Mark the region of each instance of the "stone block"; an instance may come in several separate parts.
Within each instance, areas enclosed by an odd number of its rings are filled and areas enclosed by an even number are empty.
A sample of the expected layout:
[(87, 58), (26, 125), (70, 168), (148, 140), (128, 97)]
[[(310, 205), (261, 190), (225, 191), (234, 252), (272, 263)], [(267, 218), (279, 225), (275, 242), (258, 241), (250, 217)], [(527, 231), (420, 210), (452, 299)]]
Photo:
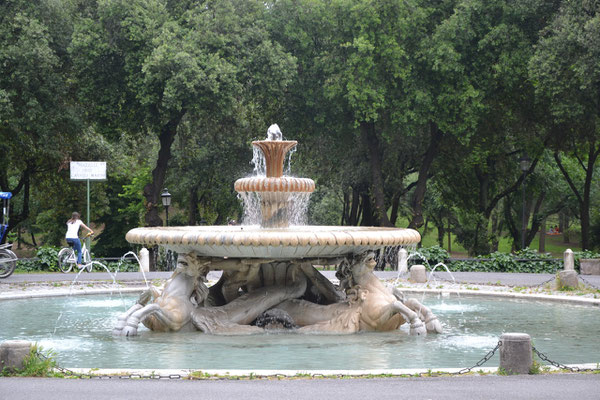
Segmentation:
[(506, 333), (501, 336), (500, 340), (501, 344), (500, 349), (500, 368), (504, 369), (509, 374), (529, 374), (531, 368), (533, 364), (532, 348), (531, 343), (531, 338), (528, 334), (522, 333)]
[(582, 275), (600, 275), (600, 259), (580, 259), (580, 271)]
[(20, 340), (8, 340), (0, 344), (0, 369), (8, 368), (11, 369), (22, 369), (26, 358), (30, 354), (32, 343), (28, 341)]
[(427, 282), (427, 274), (426, 267), (423, 265), (413, 265), (410, 269), (410, 280), (416, 283), (423, 283)]
[(559, 272), (557, 278), (557, 289), (572, 288), (577, 288), (579, 285), (578, 275), (576, 271), (572, 270), (564, 270)]

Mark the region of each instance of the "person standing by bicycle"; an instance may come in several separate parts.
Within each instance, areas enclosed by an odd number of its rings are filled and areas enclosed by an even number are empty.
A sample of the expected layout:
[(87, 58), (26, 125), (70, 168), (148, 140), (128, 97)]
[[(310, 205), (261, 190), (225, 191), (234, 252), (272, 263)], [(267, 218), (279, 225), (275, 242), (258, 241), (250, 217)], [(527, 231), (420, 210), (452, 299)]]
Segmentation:
[(93, 234), (93, 230), (86, 226), (80, 218), (80, 214), (77, 212), (73, 212), (71, 218), (66, 222), (67, 226), (66, 240), (69, 245), (72, 246), (77, 253), (77, 264), (78, 268), (81, 268), (82, 256), (82, 251), (81, 242), (79, 238), (79, 228), (82, 227), (87, 230), (91, 234)]

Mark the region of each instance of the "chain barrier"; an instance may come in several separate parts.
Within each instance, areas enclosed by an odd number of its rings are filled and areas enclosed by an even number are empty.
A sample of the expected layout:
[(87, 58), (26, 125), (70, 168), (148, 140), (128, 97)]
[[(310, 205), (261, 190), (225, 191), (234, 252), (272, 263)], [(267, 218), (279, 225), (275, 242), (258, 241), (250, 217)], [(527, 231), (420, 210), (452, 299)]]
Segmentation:
[[(83, 379), (154, 379), (158, 380), (163, 379), (179, 380), (185, 378), (179, 374), (161, 375), (155, 374), (145, 375), (134, 373), (123, 375), (90, 374), (80, 373), (61, 367), (57, 363), (54, 368), (67, 376)], [(450, 375), (461, 375), (469, 372), (473, 369), (481, 366), (494, 356), (494, 355), (501, 345), (501, 341), (498, 341), (497, 345), (480, 360), (474, 365), (470, 367), (462, 369), (456, 372), (450, 373)], [(49, 360), (49, 358), (39, 351), (36, 354), (38, 358), (45, 360)], [(274, 377), (278, 378), (285, 377), (285, 375), (275, 374)], [(313, 376), (325, 376), (321, 374), (317, 374)], [(193, 379), (193, 376), (188, 378)], [(344, 377), (340, 375), (339, 378)]]
[(585, 279), (580, 275), (577, 277), (587, 285), (591, 287), (596, 289), (600, 289), (600, 287), (597, 286), (591, 283)]
[(552, 276), (552, 277), (545, 281), (541, 283), (536, 285), (528, 286), (528, 287), (532, 288), (536, 287), (540, 287), (555, 280), (556, 280), (556, 276)]
[(461, 375), (466, 373), (471, 372), (471, 370), (477, 367), (479, 367), (486, 363), (487, 361), (493, 357), (496, 352), (501, 346), (502, 345), (501, 341), (498, 341), (497, 345), (490, 351), (480, 360), (474, 365), (472, 367), (464, 368), (454, 373), (451, 374), (454, 375)]
[[(163, 375), (155, 374), (146, 375), (134, 373), (124, 375), (92, 374), (80, 373), (62, 367), (56, 364), (54, 368), (62, 373), (67, 376), (74, 377), (82, 379), (157, 379), (155, 380), (167, 379), (176, 380), (183, 379), (183, 375), (178, 374)], [(49, 358), (42, 353), (37, 350), (36, 356), (42, 360), (49, 360)]]
[(554, 366), (560, 369), (567, 370), (573, 372), (581, 372), (596, 371), (600, 371), (600, 368), (580, 368), (576, 366), (574, 367), (570, 367), (566, 365), (557, 362), (550, 359), (543, 353), (538, 350), (533, 346), (532, 347), (533, 352), (542, 360), (545, 361)]
[[(155, 374), (146, 375), (135, 373), (124, 375), (90, 374), (79, 373), (57, 365), (54, 367), (65, 375), (82, 379), (149, 379), (162, 380), (166, 379), (175, 380), (185, 379), (182, 375), (178, 374), (163, 375)], [(533, 346), (532, 351), (542, 360), (552, 365), (557, 368), (574, 372), (599, 372), (600, 368), (590, 368), (570, 367), (552, 360)], [(450, 373), (450, 375), (460, 375), (471, 372), (475, 368), (480, 367), (492, 358), (498, 349), (503, 345), (499, 340), (495, 347), (491, 350), (481, 359), (471, 367), (464, 368), (456, 372)], [(47, 356), (38, 351), (36, 355), (43, 360), (50, 360)], [(278, 378), (285, 377), (284, 375), (277, 374), (273, 375)], [(323, 376), (321, 373), (314, 376)], [(188, 378), (193, 379), (193, 377)]]

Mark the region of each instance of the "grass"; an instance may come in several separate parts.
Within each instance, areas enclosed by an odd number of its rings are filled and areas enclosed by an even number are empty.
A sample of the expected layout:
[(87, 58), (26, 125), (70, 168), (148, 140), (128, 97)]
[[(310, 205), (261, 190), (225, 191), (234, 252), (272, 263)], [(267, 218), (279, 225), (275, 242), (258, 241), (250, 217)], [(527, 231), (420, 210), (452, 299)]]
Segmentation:
[[(545, 241), (545, 249), (546, 253), (550, 253), (555, 258), (562, 258), (565, 250), (570, 249), (574, 251), (581, 251), (580, 243), (563, 243), (563, 234), (552, 236), (546, 236)], [(423, 229), (418, 230), (422, 236), (421, 247), (430, 247), (438, 244), (437, 239), (437, 228), (431, 225), (423, 236)], [(468, 252), (461, 244), (456, 241), (456, 236), (452, 233), (451, 238), (452, 257), (459, 258), (468, 256)], [(512, 251), (512, 240), (506, 237), (502, 237), (499, 242), (498, 252), (509, 253)], [(529, 246), (532, 249), (539, 249), (539, 233)], [(446, 234), (442, 248), (448, 249), (448, 241)]]

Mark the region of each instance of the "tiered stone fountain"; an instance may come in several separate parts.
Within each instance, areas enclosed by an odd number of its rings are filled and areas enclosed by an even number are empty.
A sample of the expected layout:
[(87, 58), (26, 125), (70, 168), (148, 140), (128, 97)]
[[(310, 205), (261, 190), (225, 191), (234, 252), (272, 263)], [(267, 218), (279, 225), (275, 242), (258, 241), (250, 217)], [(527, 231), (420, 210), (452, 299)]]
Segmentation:
[[(409, 229), (372, 227), (290, 226), (291, 214), (299, 196), (310, 194), (316, 186), (311, 179), (283, 176), (283, 165), (286, 154), (298, 142), (282, 140), (279, 128), (275, 125), (268, 130), (268, 140), (252, 142), (264, 155), (267, 173), (237, 180), (234, 187), (245, 199), (250, 195), (258, 197), (261, 225), (221, 226), (197, 226), (158, 228), (135, 228), (126, 235), (128, 242), (150, 246), (160, 245), (179, 253), (178, 267), (162, 292), (152, 289), (142, 294), (137, 304), (121, 316), (114, 330), (115, 335), (135, 335), (140, 321), (151, 329), (160, 331), (197, 330), (209, 333), (238, 333), (261, 332), (267, 329), (293, 329), (298, 331), (350, 333), (365, 330), (393, 330), (408, 321), (412, 335), (441, 331), (441, 326), (429, 309), (413, 299), (406, 299), (398, 289), (388, 289), (372, 272), (376, 264), (374, 252), (389, 246), (413, 245), (421, 240), (419, 233)], [(336, 265), (340, 286), (335, 286), (316, 269), (314, 265)], [(209, 270), (223, 270), (220, 280), (209, 288), (204, 283)]]

